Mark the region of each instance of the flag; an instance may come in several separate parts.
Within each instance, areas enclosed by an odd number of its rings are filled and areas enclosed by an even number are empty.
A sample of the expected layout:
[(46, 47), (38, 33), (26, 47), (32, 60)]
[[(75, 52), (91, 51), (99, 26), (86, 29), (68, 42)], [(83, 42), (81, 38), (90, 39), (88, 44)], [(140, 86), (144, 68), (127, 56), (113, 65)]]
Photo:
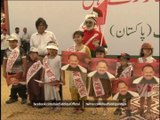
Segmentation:
[(104, 0), (104, 1), (100, 3), (97, 7), (93, 7), (93, 11), (99, 14), (98, 15), (98, 16), (96, 20), (97, 20), (97, 25), (101, 25), (105, 24), (107, 13), (108, 0)]

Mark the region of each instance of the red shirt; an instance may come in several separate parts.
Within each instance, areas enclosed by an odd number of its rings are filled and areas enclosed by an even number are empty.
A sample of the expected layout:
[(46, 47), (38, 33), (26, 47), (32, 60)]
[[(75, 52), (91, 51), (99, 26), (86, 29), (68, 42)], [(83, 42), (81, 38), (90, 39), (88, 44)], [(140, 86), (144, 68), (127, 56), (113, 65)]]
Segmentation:
[[(93, 44), (97, 43), (100, 44), (101, 39), (102, 35), (103, 34), (95, 29), (94, 29), (90, 31), (86, 30), (84, 30), (84, 37), (82, 43), (87, 45), (90, 49), (91, 50), (96, 50), (96, 46)], [(107, 46), (106, 41), (105, 43), (104, 35), (102, 41), (102, 46)], [(91, 40), (89, 39), (92, 38)]]

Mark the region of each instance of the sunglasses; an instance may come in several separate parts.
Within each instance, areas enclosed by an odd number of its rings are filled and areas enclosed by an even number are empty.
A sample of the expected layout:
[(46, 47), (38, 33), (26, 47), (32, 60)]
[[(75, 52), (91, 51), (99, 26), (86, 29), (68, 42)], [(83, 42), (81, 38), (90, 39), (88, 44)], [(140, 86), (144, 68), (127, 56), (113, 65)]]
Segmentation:
[(85, 24), (93, 24), (93, 22), (91, 21), (86, 21)]

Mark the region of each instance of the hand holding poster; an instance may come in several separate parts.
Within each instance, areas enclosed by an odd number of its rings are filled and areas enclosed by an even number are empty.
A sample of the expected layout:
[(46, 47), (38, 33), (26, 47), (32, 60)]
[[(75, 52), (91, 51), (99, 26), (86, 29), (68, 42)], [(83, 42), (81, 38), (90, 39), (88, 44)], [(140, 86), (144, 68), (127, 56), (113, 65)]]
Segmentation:
[(87, 57), (86, 53), (77, 52), (73, 52), (69, 51), (68, 53), (68, 51), (64, 51), (63, 53), (62, 51), (62, 65), (63, 65), (61, 69), (63, 71), (71, 71), (71, 75), (73, 79), (74, 86), (77, 88), (79, 96), (82, 98), (87, 96), (87, 92), (85, 83), (84, 82), (84, 77), (83, 79), (82, 74), (86, 74), (87, 73), (87, 69), (84, 67), (87, 67), (87, 64), (85, 62), (85, 58), (87, 58)]

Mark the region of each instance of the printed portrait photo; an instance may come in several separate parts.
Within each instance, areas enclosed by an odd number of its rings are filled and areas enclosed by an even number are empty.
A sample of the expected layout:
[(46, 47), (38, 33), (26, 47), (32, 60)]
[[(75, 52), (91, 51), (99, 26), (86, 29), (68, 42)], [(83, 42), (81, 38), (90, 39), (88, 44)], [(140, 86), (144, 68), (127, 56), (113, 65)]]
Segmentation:
[(138, 63), (134, 66), (133, 77), (133, 84), (159, 84), (159, 76), (160, 78), (159, 73), (159, 63), (157, 62), (155, 63)]
[(118, 78), (112, 81), (112, 95), (114, 95), (118, 93), (122, 94), (123, 95), (129, 91), (133, 92), (137, 92), (136, 89), (136, 84), (135, 86), (132, 82), (132, 78), (131, 77), (129, 78)]
[(75, 52), (68, 52), (64, 51), (66, 52), (62, 52), (62, 66), (61, 70), (73, 71), (77, 71), (85, 73), (87, 72), (87, 64), (85, 62), (86, 57), (87, 59), (87, 55), (85, 53)]
[(90, 72), (94, 72), (99, 74), (101, 76), (98, 76), (104, 78), (102, 77), (106, 77), (104, 76), (106, 72), (111, 73), (109, 74), (115, 75), (116, 67), (116, 60), (114, 59), (98, 58), (93, 58), (92, 57), (91, 62), (88, 69), (89, 69)]
[(136, 91), (136, 87), (132, 84), (131, 79), (129, 79), (123, 78), (125, 79), (121, 79), (115, 80), (113, 82), (113, 87), (112, 91), (113, 95), (113, 100), (126, 99), (130, 99), (135, 97), (139, 97), (138, 93)]

